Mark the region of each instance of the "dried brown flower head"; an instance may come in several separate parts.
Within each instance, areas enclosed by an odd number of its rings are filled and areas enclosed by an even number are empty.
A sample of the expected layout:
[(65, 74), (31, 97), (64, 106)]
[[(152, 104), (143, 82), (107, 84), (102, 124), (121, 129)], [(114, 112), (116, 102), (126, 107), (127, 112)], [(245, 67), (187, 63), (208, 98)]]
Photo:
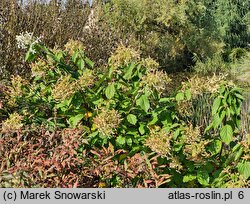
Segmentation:
[(197, 163), (200, 163), (205, 162), (204, 158), (207, 158), (209, 156), (205, 149), (206, 145), (210, 142), (206, 141), (203, 140), (199, 142), (193, 142), (195, 143), (185, 145), (184, 150), (184, 154), (187, 158), (188, 160), (193, 161)]
[(191, 144), (195, 142), (200, 140), (201, 138), (200, 128), (199, 127), (195, 127), (195, 129), (192, 124), (189, 124), (189, 126), (186, 126), (184, 129), (184, 134), (186, 138), (186, 141), (184, 141), (188, 144)]
[(73, 81), (71, 81), (71, 75), (67, 75), (62, 77), (56, 82), (54, 89), (52, 90), (52, 94), (53, 98), (57, 101), (62, 101), (68, 99), (75, 93), (76, 89), (76, 83)]
[(79, 51), (84, 51), (85, 49), (85, 48), (82, 42), (76, 40), (72, 40), (72, 39), (67, 42), (69, 43), (66, 43), (65, 47), (65, 51), (71, 55), (75, 54), (74, 53), (74, 52)]
[(185, 100), (177, 101), (177, 110), (181, 116), (192, 116), (194, 112), (193, 100), (191, 99), (196, 99), (196, 101), (199, 96), (204, 96), (204, 94), (212, 94), (217, 93), (219, 89), (221, 84), (224, 80), (226, 76), (227, 75), (222, 75), (204, 76), (200, 76), (196, 75), (183, 82), (182, 81), (182, 85), (181, 92), (183, 93), (188, 90), (190, 91), (191, 96), (190, 100)]
[(188, 100), (184, 100), (182, 101), (177, 101), (177, 110), (180, 115), (184, 117), (187, 116), (191, 116), (193, 113), (193, 106), (192, 101)]
[(22, 116), (15, 112), (16, 113), (10, 114), (10, 115), (8, 119), (4, 121), (3, 120), (2, 127), (2, 132), (14, 132), (20, 130), (23, 126), (22, 122), (23, 116)]
[(170, 141), (172, 137), (172, 135), (167, 133), (165, 130), (157, 128), (155, 128), (150, 130), (150, 133), (148, 137), (145, 142), (146, 147), (147, 146), (153, 151), (157, 153), (162, 156), (167, 156), (171, 155), (171, 146)]
[(121, 121), (121, 117), (117, 110), (109, 110), (105, 108), (102, 108), (101, 111), (93, 120), (94, 125), (101, 134), (105, 136), (110, 136), (116, 133), (113, 131), (118, 127)]
[(228, 188), (240, 188), (249, 187), (250, 182), (248, 178), (247, 180), (244, 176), (237, 172), (234, 172), (231, 166), (227, 166), (227, 167), (223, 169), (222, 173), (224, 174), (226, 173), (225, 181), (226, 179), (226, 181), (223, 187)]
[(181, 162), (180, 162), (178, 157), (176, 156), (175, 156), (170, 159), (172, 160), (169, 165), (171, 169), (172, 168), (175, 169), (179, 171), (183, 169), (183, 166), (181, 164)]
[(160, 64), (153, 59), (149, 57), (148, 58), (142, 59), (142, 60), (141, 62), (142, 66), (146, 67), (148, 72), (156, 71), (158, 69), (159, 65)]
[(197, 98), (195, 97), (204, 93), (213, 93), (217, 92), (220, 86), (221, 82), (225, 79), (226, 75), (215, 75), (215, 74), (212, 76), (203, 77), (196, 75), (190, 78), (189, 79), (187, 82), (183, 82), (182, 84), (182, 88), (183, 92), (189, 89), (191, 93), (193, 98)]
[(151, 89), (151, 90), (154, 89), (159, 93), (162, 93), (165, 89), (166, 91), (167, 86), (171, 81), (171, 80), (167, 74), (168, 73), (166, 73), (162, 71), (154, 70), (156, 71), (149, 72), (144, 76), (142, 77), (141, 86), (147, 87)]
[(78, 79), (77, 83), (80, 89), (83, 89), (90, 86), (94, 85), (95, 81), (95, 77), (96, 78), (93, 72), (93, 70), (86, 69), (83, 73), (81, 77)]
[(109, 60), (110, 60), (112, 66), (116, 69), (121, 66), (125, 66), (132, 62), (137, 62), (140, 57), (140, 53), (137, 51), (129, 47), (123, 46), (125, 45), (120, 45), (116, 50), (111, 56)]
[(187, 157), (187, 159), (198, 163), (204, 162), (203, 161), (204, 158), (209, 156), (205, 148), (209, 141), (205, 140), (202, 139), (200, 129), (199, 127), (195, 127), (195, 129), (191, 123), (190, 125), (184, 128), (185, 143), (186, 143), (184, 147), (184, 153)]
[(16, 76), (11, 76), (11, 85), (7, 87), (7, 91), (6, 94), (8, 99), (8, 103), (9, 105), (13, 105), (14, 106), (16, 102), (16, 98), (22, 96), (24, 92), (23, 90), (23, 86), (27, 84), (27, 81), (22, 78), (22, 77), (18, 75)]
[(41, 60), (40, 60), (36, 62), (31, 65), (32, 76), (37, 76), (44, 77), (48, 69), (48, 67), (45, 61)]

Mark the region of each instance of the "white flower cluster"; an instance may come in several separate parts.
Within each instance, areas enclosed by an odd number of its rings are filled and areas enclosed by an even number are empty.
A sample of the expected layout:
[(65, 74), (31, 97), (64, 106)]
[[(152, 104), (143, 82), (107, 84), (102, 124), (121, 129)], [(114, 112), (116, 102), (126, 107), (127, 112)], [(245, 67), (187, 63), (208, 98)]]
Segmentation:
[(32, 49), (34, 45), (40, 42), (40, 38), (35, 38), (33, 37), (33, 33), (25, 32), (26, 33), (21, 33), (21, 34), (16, 36), (16, 39), (18, 48), (22, 49), (26, 49), (30, 47), (30, 51), (34, 53), (35, 53), (35, 50)]
[(21, 33), (21, 34), (16, 36), (16, 39), (18, 48), (24, 49), (28, 48), (29, 45), (32, 44), (33, 40), (33, 34), (31, 33), (25, 32), (27, 33)]

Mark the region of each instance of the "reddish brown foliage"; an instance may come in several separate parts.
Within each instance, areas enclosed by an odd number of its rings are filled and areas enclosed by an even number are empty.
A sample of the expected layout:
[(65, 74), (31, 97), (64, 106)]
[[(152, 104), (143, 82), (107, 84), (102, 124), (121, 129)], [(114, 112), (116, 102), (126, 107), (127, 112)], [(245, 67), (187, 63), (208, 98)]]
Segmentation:
[(82, 136), (82, 131), (77, 129), (66, 129), (61, 132), (53, 132), (53, 133), (43, 130), (39, 133), (29, 132), (25, 137), (24, 133), (20, 139), (16, 138), (16, 133), (5, 135), (0, 139), (0, 148), (1, 156), (0, 161), (1, 165), (0, 172), (7, 170), (10, 174), (14, 174), (18, 172), (25, 172), (25, 178), (22, 178), (32, 185), (37, 185), (43, 187), (71, 187), (80, 185), (80, 184), (84, 178), (82, 168), (83, 160), (76, 151), (83, 143)]
[(65, 129), (61, 131), (50, 132), (41, 127), (40, 132), (34, 131), (27, 131), (27, 127), (20, 132), (8, 133), (4, 133), (0, 139), (0, 185), (3, 187), (64, 187), (68, 188), (75, 187), (154, 187), (158, 186), (165, 181), (167, 181), (168, 177), (160, 176), (156, 173), (156, 166), (155, 161), (149, 161), (146, 156), (138, 153), (130, 158), (125, 150), (114, 151), (112, 144), (107, 148), (87, 150), (80, 151), (86, 142), (83, 136), (84, 132), (80, 129)]

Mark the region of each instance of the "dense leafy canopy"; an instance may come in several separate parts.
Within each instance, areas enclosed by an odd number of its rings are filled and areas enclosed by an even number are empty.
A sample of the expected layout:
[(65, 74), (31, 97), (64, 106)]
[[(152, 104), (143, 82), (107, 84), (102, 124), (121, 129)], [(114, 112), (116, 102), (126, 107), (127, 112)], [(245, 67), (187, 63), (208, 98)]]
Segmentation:
[(1, 76), (0, 93), (0, 187), (240, 187), (248, 187), (250, 183), (250, 166), (249, 162), (250, 148), (249, 82), (250, 78), (249, 25), (249, 2), (236, 0), (123, 0), (93, 1), (91, 6), (79, 0), (51, 1), (47, 4), (35, 1), (22, 5), (15, 0), (1, 0), (0, 5), (0, 60)]

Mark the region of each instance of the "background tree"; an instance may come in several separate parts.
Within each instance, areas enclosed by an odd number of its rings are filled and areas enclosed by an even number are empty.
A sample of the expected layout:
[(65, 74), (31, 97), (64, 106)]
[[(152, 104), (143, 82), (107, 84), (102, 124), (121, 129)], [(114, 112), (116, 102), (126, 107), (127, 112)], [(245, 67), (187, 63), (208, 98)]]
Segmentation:
[(223, 43), (218, 33), (218, 29), (214, 17), (209, 9), (209, 5), (205, 1), (195, 0), (188, 1), (186, 0), (177, 1), (173, 0), (157, 0), (153, 1), (145, 0), (141, 1), (137, 0), (112, 0), (107, 4), (106, 11), (106, 19), (114, 29), (119, 30), (124, 34), (123, 38), (130, 41), (133, 44), (141, 49), (145, 55), (149, 55), (158, 60), (162, 66), (168, 70), (182, 70), (187, 68), (193, 64), (192, 58), (194, 54), (203, 59), (212, 55), (217, 52), (221, 52), (223, 47)]

